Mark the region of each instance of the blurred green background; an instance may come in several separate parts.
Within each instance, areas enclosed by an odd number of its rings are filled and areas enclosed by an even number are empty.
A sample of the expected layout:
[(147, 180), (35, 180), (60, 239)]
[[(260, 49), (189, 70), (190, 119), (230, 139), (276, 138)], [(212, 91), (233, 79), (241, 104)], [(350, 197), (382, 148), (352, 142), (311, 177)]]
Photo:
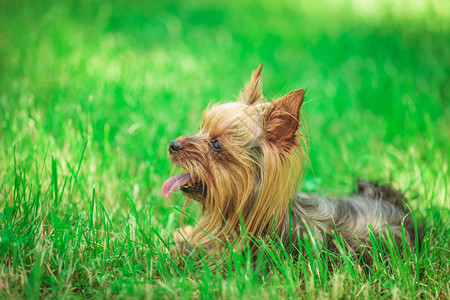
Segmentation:
[[(0, 185), (2, 192), (0, 210), (14, 202), (18, 188), (17, 173), (26, 174), (21, 183), (30, 197), (41, 192), (44, 200), (54, 197), (55, 181), (60, 190), (59, 205), (42, 204), (37, 216), (42, 224), (53, 224), (56, 217), (73, 225), (74, 220), (86, 218), (91, 197), (99, 200), (113, 222), (124, 225), (129, 221), (130, 205), (135, 205), (138, 215), (148, 209), (153, 226), (172, 232), (178, 227), (179, 212), (172, 206), (181, 207), (183, 197), (177, 192), (169, 202), (160, 195), (160, 187), (170, 174), (171, 166), (166, 157), (167, 142), (181, 134), (194, 134), (201, 123), (202, 112), (211, 100), (234, 100), (254, 69), (263, 62), (263, 88), (266, 98), (271, 99), (298, 88), (308, 88), (304, 110), (310, 148), (310, 161), (302, 190), (341, 196), (353, 191), (356, 178), (390, 181), (405, 193), (418, 218), (430, 228), (437, 226), (448, 234), (448, 215), (448, 159), (450, 152), (450, 1), (268, 1), (231, 0), (227, 1), (21, 1), (2, 0), (0, 5)], [(13, 222), (0, 221), (0, 230), (5, 230)]]

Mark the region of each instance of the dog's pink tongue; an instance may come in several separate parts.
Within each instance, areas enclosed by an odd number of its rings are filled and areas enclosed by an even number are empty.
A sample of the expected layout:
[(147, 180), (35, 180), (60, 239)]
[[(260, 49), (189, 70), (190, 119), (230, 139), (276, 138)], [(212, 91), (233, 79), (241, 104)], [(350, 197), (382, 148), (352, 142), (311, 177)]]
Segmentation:
[(173, 177), (172, 177), (165, 181), (162, 187), (162, 192), (163, 196), (167, 199), (173, 191), (182, 186), (188, 183), (193, 182), (189, 173), (182, 173), (184, 174), (177, 175)]

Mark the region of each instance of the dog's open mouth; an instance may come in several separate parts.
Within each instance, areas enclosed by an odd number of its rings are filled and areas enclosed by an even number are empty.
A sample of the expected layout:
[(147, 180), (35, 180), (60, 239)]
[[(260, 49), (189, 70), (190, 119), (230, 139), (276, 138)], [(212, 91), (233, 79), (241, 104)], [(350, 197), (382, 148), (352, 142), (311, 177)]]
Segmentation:
[(184, 173), (179, 175), (174, 176), (165, 181), (162, 187), (162, 193), (165, 198), (168, 199), (172, 192), (179, 188), (183, 193), (190, 194), (196, 193), (199, 194), (204, 194), (206, 187), (200, 180), (194, 178), (188, 173)]

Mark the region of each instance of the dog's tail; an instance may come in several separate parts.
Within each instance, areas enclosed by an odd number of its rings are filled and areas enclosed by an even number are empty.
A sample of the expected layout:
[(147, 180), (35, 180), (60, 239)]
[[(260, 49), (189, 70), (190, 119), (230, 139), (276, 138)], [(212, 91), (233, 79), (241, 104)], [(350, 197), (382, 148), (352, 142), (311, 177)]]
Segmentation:
[(406, 211), (405, 205), (407, 201), (403, 194), (389, 185), (381, 185), (375, 182), (368, 182), (361, 180), (357, 180), (358, 194), (364, 196), (377, 200), (383, 200), (389, 202), (398, 208), (402, 209), (402, 210)]
[[(406, 197), (399, 191), (389, 185), (381, 185), (376, 182), (368, 182), (361, 180), (357, 180), (357, 191), (359, 195), (368, 197), (377, 200), (383, 200), (388, 202), (392, 204), (405, 212), (409, 212), (408, 208), (406, 207), (407, 201)], [(424, 236), (424, 226), (420, 224), (417, 224), (417, 233), (419, 244), (419, 252), (421, 249), (422, 243)], [(415, 236), (413, 223), (411, 221), (407, 229), (409, 229), (410, 233)]]

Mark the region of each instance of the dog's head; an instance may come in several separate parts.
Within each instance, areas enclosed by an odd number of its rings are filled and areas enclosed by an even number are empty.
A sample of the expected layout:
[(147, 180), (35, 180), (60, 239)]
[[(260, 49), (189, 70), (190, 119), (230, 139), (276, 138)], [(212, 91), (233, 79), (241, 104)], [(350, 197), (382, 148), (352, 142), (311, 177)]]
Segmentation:
[(285, 200), (276, 198), (290, 196), (302, 172), (303, 166), (301, 135), (299, 128), (300, 109), (303, 101), (304, 93), (303, 89), (294, 91), (269, 104), (264, 101), (261, 90), (261, 66), (258, 67), (236, 102), (213, 105), (205, 111), (199, 133), (193, 136), (182, 136), (170, 142), (168, 150), (170, 161), (188, 172), (168, 179), (163, 185), (162, 192), (167, 199), (174, 190), (179, 188), (187, 197), (199, 201), (202, 205), (205, 212), (217, 222), (224, 218), (229, 222), (229, 218), (243, 216), (244, 220), (250, 218), (255, 227), (259, 227), (258, 222), (261, 218), (272, 218), (280, 206), (286, 206)]

